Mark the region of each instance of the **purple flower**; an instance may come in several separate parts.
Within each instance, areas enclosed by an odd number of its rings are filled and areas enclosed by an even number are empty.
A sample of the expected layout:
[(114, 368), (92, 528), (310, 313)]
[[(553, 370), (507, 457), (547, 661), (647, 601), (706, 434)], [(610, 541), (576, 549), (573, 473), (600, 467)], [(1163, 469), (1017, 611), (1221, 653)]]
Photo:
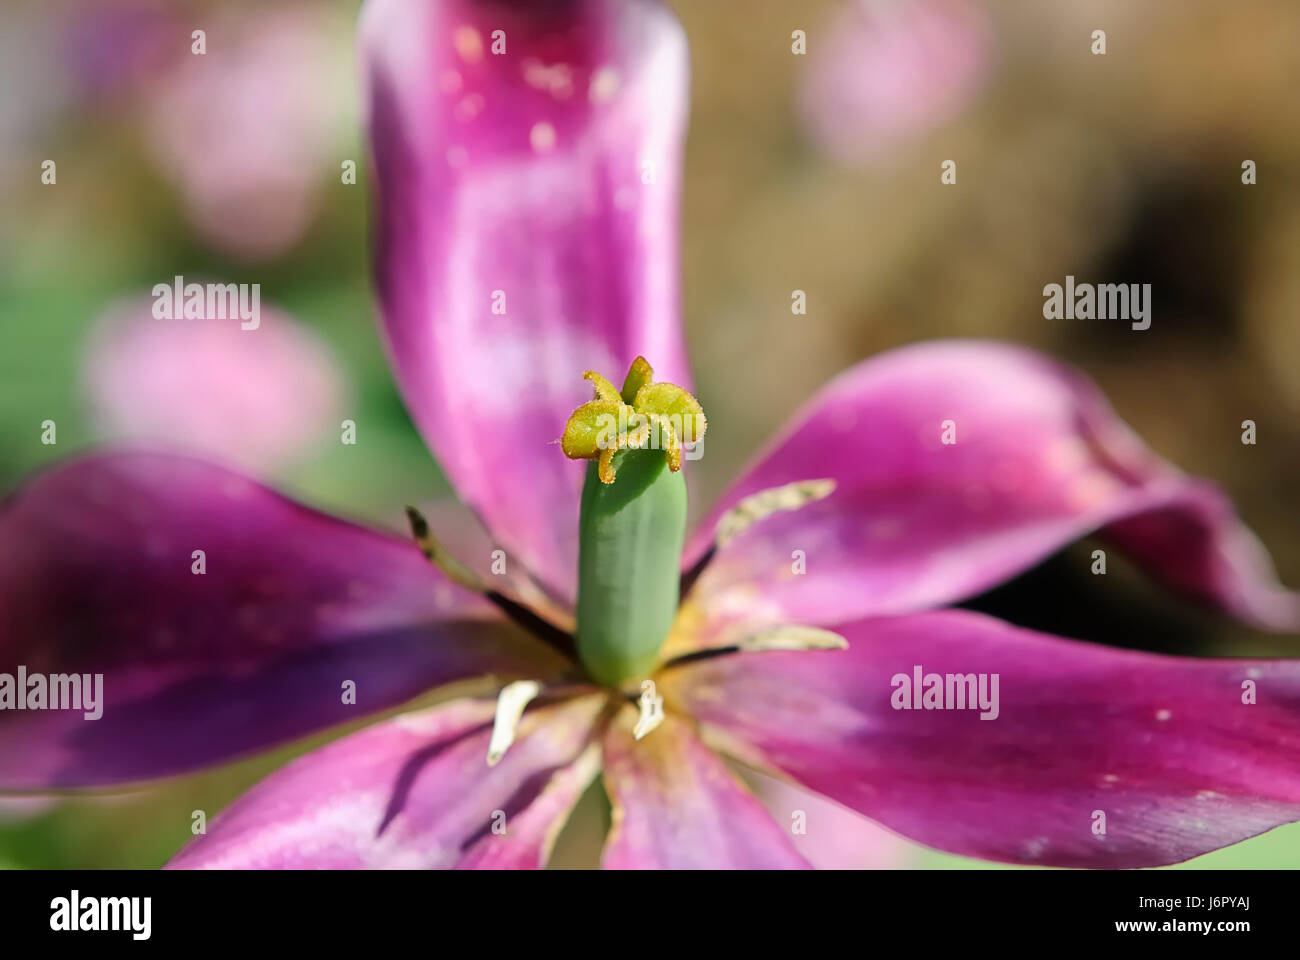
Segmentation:
[[(0, 788), (33, 791), (140, 780), (195, 769), (394, 706), (437, 686), (489, 675), (485, 698), (466, 697), (382, 721), (302, 757), (253, 788), (176, 856), (174, 867), (539, 867), (581, 791), (602, 771), (615, 820), (602, 857), (606, 867), (806, 867), (790, 836), (731, 773), (717, 751), (803, 786), (906, 836), (952, 852), (1021, 863), (1130, 867), (1180, 861), (1300, 817), (1300, 661), (1175, 659), (1051, 637), (949, 606), (1017, 574), (1079, 537), (1095, 532), (1174, 591), (1263, 628), (1294, 629), (1300, 601), (1275, 583), (1265, 554), (1216, 489), (1181, 474), (1146, 450), (1085, 380), (1018, 347), (962, 341), (916, 345), (860, 363), (821, 390), (728, 490), (667, 571), (683, 599), (649, 671), (614, 662), (615, 684), (593, 682), (592, 620), (637, 608), (664, 583), (659, 559), (685, 492), (659, 450), (620, 449), (614, 483), (567, 460), (556, 443), (567, 418), (591, 394), (578, 375), (650, 358), (620, 389), (596, 378), (598, 401), (643, 412), (685, 396), (655, 383), (689, 384), (677, 308), (676, 212), (685, 102), (685, 42), (669, 12), (650, 0), (534, 4), (378, 1), (363, 23), (378, 212), (376, 264), (383, 329), (406, 403), (456, 488), (505, 550), (460, 560), (415, 517), (419, 545), (308, 510), (228, 470), (161, 453), (104, 453), (36, 477), (0, 515), (0, 662), (47, 673), (103, 672), (103, 718), (49, 710), (0, 713)], [(914, 673), (999, 678), (990, 710), (930, 709), (931, 686), (898, 696)], [(586, 555), (593, 548), (614, 563), (644, 560), (643, 580), (604, 579)], [(648, 519), (636, 532), (619, 527), (627, 511)]]

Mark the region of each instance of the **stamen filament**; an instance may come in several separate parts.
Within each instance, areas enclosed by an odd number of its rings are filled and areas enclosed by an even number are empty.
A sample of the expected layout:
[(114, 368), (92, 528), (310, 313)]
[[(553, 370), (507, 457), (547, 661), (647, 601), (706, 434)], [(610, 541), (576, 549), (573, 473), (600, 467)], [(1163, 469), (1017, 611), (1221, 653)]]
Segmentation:
[(667, 661), (660, 667), (661, 671), (709, 659), (738, 654), (783, 651), (841, 650), (849, 647), (848, 641), (839, 634), (824, 629), (794, 625), (786, 625), (765, 630), (728, 645), (697, 650), (682, 654)]
[(510, 620), (571, 660), (577, 659), (576, 643), (573, 636), (526, 606), (487, 585), (481, 577), (446, 550), (433, 534), (425, 517), (413, 507), (407, 506), (406, 511), (414, 539), (427, 559), (441, 572), (458, 585), (481, 595), (500, 609)]
[(820, 650), (838, 650), (847, 649), (849, 645), (844, 637), (832, 631), (812, 627), (793, 625), (774, 628), (754, 635), (741, 640), (737, 645), (739, 652), (797, 651)]
[(420, 512), (409, 505), (406, 510), (414, 538), (427, 559), (440, 571), (454, 582), (476, 593), (486, 593), (488, 588), (482, 578), (447, 551), (433, 534), (426, 520)]
[(720, 546), (724, 546), (751, 526), (776, 513), (794, 511), (814, 502), (824, 499), (834, 491), (836, 484), (832, 478), (796, 482), (773, 488), (766, 489), (742, 499), (719, 520), (715, 532), (715, 542)]
[(714, 557), (719, 549), (753, 525), (777, 513), (797, 510), (827, 497), (834, 492), (836, 485), (833, 478), (801, 481), (763, 490), (742, 499), (721, 517), (714, 529), (714, 541), (696, 563), (681, 578), (680, 592), (683, 597), (687, 595)]
[(634, 739), (638, 741), (656, 729), (664, 721), (663, 702), (663, 696), (656, 693), (654, 681), (646, 680), (641, 685), (642, 692), (638, 702), (639, 716), (633, 730)]
[(487, 756), (487, 766), (494, 766), (501, 760), (507, 750), (513, 742), (518, 724), (528, 703), (538, 696), (541, 690), (540, 683), (530, 680), (521, 680), (509, 684), (500, 691)]

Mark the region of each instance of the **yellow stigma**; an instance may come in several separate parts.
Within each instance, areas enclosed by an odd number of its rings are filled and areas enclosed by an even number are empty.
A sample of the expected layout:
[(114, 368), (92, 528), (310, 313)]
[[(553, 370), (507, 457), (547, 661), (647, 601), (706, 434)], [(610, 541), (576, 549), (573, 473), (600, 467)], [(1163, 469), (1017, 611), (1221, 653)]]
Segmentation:
[(643, 357), (638, 356), (631, 366), (620, 391), (608, 380), (595, 371), (587, 371), (583, 378), (593, 382), (595, 399), (578, 407), (568, 418), (561, 441), (563, 453), (571, 459), (597, 459), (599, 479), (607, 485), (615, 481), (614, 456), (618, 451), (628, 449), (662, 449), (670, 470), (675, 472), (681, 469), (682, 444), (697, 442), (703, 438), (708, 423), (699, 402), (682, 387), (669, 383), (653, 383), (653, 370)]

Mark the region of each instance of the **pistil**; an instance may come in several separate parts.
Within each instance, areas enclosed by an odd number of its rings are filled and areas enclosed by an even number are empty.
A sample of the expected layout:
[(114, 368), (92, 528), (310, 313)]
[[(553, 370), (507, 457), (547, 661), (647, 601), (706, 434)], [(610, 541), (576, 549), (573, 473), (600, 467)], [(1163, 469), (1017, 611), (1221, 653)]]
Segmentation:
[(655, 383), (650, 365), (640, 357), (632, 365), (621, 391), (594, 371), (585, 374), (595, 387), (595, 398), (574, 411), (565, 427), (561, 448), (569, 458), (591, 460), (581, 501), (577, 633), (578, 654), (591, 677), (614, 688), (646, 677), (658, 662), (660, 649), (676, 614), (679, 598), (680, 562), (686, 527), (687, 497), (681, 470), (683, 445), (701, 440), (707, 424), (698, 402), (685, 389), (670, 383)]

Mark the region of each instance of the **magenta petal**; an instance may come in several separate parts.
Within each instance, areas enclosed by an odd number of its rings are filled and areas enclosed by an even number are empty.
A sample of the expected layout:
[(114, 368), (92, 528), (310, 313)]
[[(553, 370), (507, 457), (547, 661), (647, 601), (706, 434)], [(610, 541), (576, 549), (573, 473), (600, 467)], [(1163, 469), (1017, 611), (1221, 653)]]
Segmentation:
[(796, 869), (810, 866), (795, 850), (784, 831), (711, 749), (700, 742), (685, 722), (668, 715), (663, 724), (639, 742), (631, 734), (632, 711), (625, 711), (611, 726), (605, 738), (605, 783), (613, 808), (613, 824), (601, 861), (605, 869)]
[[(0, 517), (0, 673), (103, 674), (102, 717), (87, 721), (82, 710), (0, 711), (0, 789), (23, 790), (114, 783), (171, 774), (223, 760), (400, 703), (435, 685), (489, 673), (543, 676), (560, 670), (559, 658), (498, 620), (492, 607), (437, 575), (409, 541), (382, 535), (304, 508), (238, 474), (188, 458), (131, 452), (89, 457), (39, 475), (10, 499)], [(355, 705), (342, 702), (344, 681), (356, 684)], [(199, 549), (206, 573), (195, 573)]]
[[(880, 355), (847, 371), (814, 397), (723, 499), (714, 516), (747, 494), (798, 480), (833, 477), (838, 487), (828, 499), (793, 513), (772, 516), (722, 550), (699, 584), (698, 595), (715, 612), (750, 607), (771, 619), (820, 624), (948, 605), (993, 587), (1094, 530), (1127, 551), (1164, 584), (1258, 626), (1286, 630), (1300, 625), (1300, 599), (1277, 584), (1270, 560), (1221, 494), (1206, 482), (1189, 479), (1148, 451), (1116, 417), (1096, 388), (1076, 373), (1028, 350), (999, 344), (952, 341), (919, 344)], [(713, 520), (694, 539), (693, 556), (703, 551)], [(795, 551), (802, 551), (806, 575), (794, 575)], [(946, 428), (956, 443), (943, 443)]]
[(241, 869), (326, 868), (331, 869), (540, 868), (549, 855), (550, 846), (577, 798), (598, 772), (598, 750), (590, 743), (591, 731), (605, 699), (597, 695), (526, 713), (514, 744), (494, 768), (485, 764), (495, 704), (462, 700), (388, 720), (307, 754), (253, 787), (170, 862), (170, 868), (224, 868)]
[[(368, 5), (362, 28), (377, 206), (376, 275), (383, 326), (398, 382), (413, 417), (461, 497), (481, 514), (496, 539), (563, 598), (571, 600), (575, 586), (577, 515), (583, 468), (565, 459), (556, 443), (569, 413), (592, 394), (580, 375), (590, 368), (618, 378), (638, 353), (647, 356), (660, 379), (689, 384), (678, 304), (677, 218), (687, 74), (685, 42), (672, 13), (647, 0), (578, 0), (541, 4), (379, 0)], [(505, 53), (493, 53), (494, 32), (500, 30)]]
[[(754, 654), (717, 658), (664, 675), (662, 689), (717, 733), (719, 743), (757, 763), (763, 763), (906, 836), (951, 852), (993, 860), (1061, 866), (1114, 867), (1150, 866), (1182, 861), (1300, 818), (1300, 661), (1182, 659), (1127, 651), (1047, 636), (961, 610), (862, 621), (837, 628), (851, 643), (847, 651)], [(985, 720), (978, 709), (895, 709), (893, 697), (904, 697), (899, 674), (911, 679), (918, 665), (924, 674), (998, 675), (997, 716)], [(1104, 815), (1105, 835), (1094, 833), (1099, 812)]]

